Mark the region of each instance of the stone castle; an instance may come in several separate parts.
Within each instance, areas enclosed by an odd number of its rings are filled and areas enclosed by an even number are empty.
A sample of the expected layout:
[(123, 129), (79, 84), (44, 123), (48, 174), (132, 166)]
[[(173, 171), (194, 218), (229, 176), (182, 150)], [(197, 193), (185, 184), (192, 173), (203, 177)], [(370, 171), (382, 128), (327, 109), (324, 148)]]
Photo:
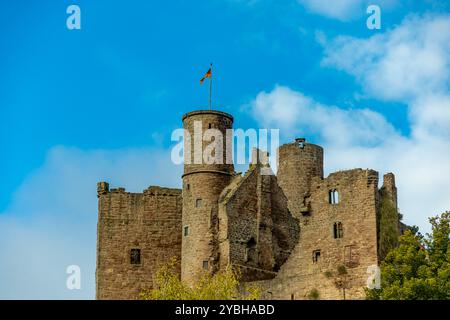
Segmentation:
[[(96, 293), (97, 299), (136, 299), (141, 291), (152, 287), (154, 273), (174, 256), (181, 262), (178, 268), (182, 280), (191, 283), (205, 270), (214, 273), (231, 265), (240, 269), (244, 281), (256, 281), (262, 289), (264, 299), (305, 299), (313, 297), (323, 299), (362, 299), (369, 275), (368, 271), (380, 262), (380, 204), (382, 197), (387, 197), (397, 207), (397, 192), (393, 173), (384, 174), (382, 188), (378, 188), (379, 177), (377, 171), (358, 169), (335, 172), (324, 178), (323, 167), (323, 148), (298, 138), (294, 142), (280, 146), (278, 154), (278, 171), (276, 176), (263, 174), (262, 167), (268, 167), (259, 159), (263, 152), (254, 152), (255, 157), (244, 176), (235, 172), (233, 164), (193, 164), (185, 163), (182, 178), (182, 190), (152, 186), (140, 193), (126, 192), (124, 188), (110, 189), (107, 182), (98, 182), (98, 215)], [(225, 134), (226, 130), (232, 128), (233, 116), (224, 112), (208, 110), (198, 110), (183, 115), (183, 128), (192, 134), (194, 130), (194, 122), (200, 121), (203, 129), (214, 128)], [(191, 139), (185, 139), (185, 150), (195, 157)], [(224, 151), (229, 142), (224, 139)]]

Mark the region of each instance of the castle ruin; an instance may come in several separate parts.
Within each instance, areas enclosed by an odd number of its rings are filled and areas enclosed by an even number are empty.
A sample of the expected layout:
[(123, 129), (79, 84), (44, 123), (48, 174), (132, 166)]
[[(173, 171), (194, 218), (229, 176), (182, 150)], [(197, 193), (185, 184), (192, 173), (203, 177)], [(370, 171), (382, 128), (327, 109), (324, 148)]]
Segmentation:
[[(312, 293), (321, 299), (362, 299), (369, 274), (368, 269), (380, 263), (380, 197), (388, 197), (397, 207), (397, 193), (393, 173), (384, 174), (382, 188), (378, 188), (379, 177), (377, 171), (357, 169), (336, 172), (324, 177), (323, 168), (323, 148), (301, 139), (281, 146), (278, 153), (278, 175), (264, 175), (261, 169), (268, 166), (260, 160), (261, 151), (257, 152), (247, 172), (243, 175), (236, 173), (232, 163), (210, 164), (185, 163), (182, 178), (182, 190), (152, 186), (140, 193), (131, 193), (122, 188), (110, 189), (107, 182), (98, 182), (98, 215), (96, 293), (97, 299), (136, 299), (141, 291), (152, 287), (154, 273), (174, 256), (181, 261), (178, 270), (183, 281), (191, 283), (205, 270), (214, 273), (231, 265), (240, 269), (244, 281), (255, 281), (263, 288), (263, 299), (307, 299)], [(194, 130), (194, 122), (200, 121), (203, 129), (211, 128), (221, 131), (224, 137), (226, 130), (232, 128), (233, 116), (224, 112), (208, 110), (198, 110), (183, 115), (183, 128), (192, 134)], [(185, 148), (193, 158), (196, 151), (189, 139), (185, 139)], [(223, 139), (223, 151), (232, 142)], [(345, 269), (345, 277), (339, 270)], [(202, 150), (207, 146), (204, 141)]]

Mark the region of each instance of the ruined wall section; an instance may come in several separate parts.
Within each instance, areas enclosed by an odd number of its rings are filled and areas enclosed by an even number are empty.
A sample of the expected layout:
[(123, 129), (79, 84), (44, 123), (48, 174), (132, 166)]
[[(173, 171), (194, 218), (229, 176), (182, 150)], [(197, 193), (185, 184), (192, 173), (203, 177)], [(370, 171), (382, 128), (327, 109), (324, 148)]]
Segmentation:
[(219, 204), (219, 234), (220, 264), (222, 269), (230, 264), (240, 267), (244, 281), (273, 278), (281, 265), (285, 262), (298, 240), (298, 221), (294, 219), (287, 208), (287, 200), (277, 183), (276, 176), (261, 174), (261, 165), (255, 165), (242, 177), (237, 178), (222, 192)]
[[(142, 290), (151, 288), (153, 284), (153, 276), (160, 266), (166, 263), (173, 257), (181, 258), (181, 221), (182, 205), (181, 190), (156, 187), (150, 187), (142, 193), (131, 193), (122, 188), (109, 190), (108, 183), (102, 182), (98, 184), (98, 213), (96, 288), (97, 299), (136, 299)], [(139, 249), (139, 262), (137, 255)], [(134, 254), (133, 262), (131, 255)]]
[(396, 208), (398, 208), (397, 193), (397, 188), (395, 182), (395, 175), (392, 173), (386, 173), (383, 177), (383, 184), (380, 190), (381, 193), (383, 193), (390, 198)]
[[(264, 298), (271, 299), (307, 299), (312, 292), (318, 291), (320, 299), (344, 299), (344, 289), (336, 287), (335, 283), (338, 278), (338, 267), (343, 265), (348, 273), (345, 277), (345, 299), (359, 299), (364, 298), (364, 288), (368, 276), (367, 267), (378, 264), (377, 245), (377, 226), (378, 176), (377, 171), (356, 169), (334, 173), (324, 180), (318, 178), (312, 179), (309, 206), (309, 211), (297, 212), (300, 216), (300, 237), (299, 242), (285, 264), (283, 264), (276, 278), (272, 280), (260, 282), (264, 290)], [(338, 194), (338, 202), (330, 204), (330, 192), (335, 190)], [(335, 234), (335, 223), (341, 223), (342, 228), (339, 238)]]
[(273, 224), (272, 227), (272, 232), (277, 241), (273, 243), (274, 248), (273, 250), (277, 253), (275, 259), (274, 271), (279, 271), (281, 266), (285, 263), (298, 243), (300, 236), (300, 230), (299, 221), (288, 208), (288, 199), (279, 185), (276, 176), (272, 176), (270, 182), (271, 193), (272, 217)]

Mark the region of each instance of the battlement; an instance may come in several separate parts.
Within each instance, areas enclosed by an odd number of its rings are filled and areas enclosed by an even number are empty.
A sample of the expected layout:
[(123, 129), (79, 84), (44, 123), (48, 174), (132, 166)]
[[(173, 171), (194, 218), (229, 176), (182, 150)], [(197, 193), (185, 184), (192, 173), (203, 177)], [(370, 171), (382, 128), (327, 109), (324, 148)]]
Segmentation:
[(146, 189), (145, 189), (143, 193), (146, 194), (150, 195), (169, 196), (180, 196), (182, 195), (182, 191), (181, 189), (169, 188), (157, 186), (151, 186)]
[(97, 185), (97, 195), (99, 196), (103, 194), (105, 194), (109, 192), (109, 183), (105, 182), (98, 182)]
[(97, 182), (97, 190), (98, 196), (104, 195), (109, 193), (116, 194), (134, 194), (139, 195), (137, 194), (149, 195), (154, 196), (152, 195), (165, 196), (182, 196), (182, 189), (171, 188), (156, 186), (150, 186), (141, 193), (135, 193), (127, 192), (124, 187), (110, 188), (109, 183), (105, 182)]
[(358, 168), (354, 169), (346, 170), (341, 170), (336, 172), (330, 173), (325, 180), (329, 181), (338, 180), (354, 180), (352, 181), (359, 180), (365, 180), (368, 185), (374, 184), (376, 187), (378, 184), (378, 172), (374, 170), (370, 169), (365, 169)]

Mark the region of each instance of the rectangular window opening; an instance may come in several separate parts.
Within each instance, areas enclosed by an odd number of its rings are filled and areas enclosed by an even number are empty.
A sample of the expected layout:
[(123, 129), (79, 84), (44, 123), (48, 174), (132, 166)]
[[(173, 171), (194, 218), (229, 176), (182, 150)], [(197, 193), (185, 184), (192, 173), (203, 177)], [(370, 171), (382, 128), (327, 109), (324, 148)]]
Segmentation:
[(139, 249), (131, 249), (130, 256), (130, 263), (134, 265), (137, 265), (141, 263), (141, 250)]
[(313, 262), (315, 263), (319, 262), (321, 254), (321, 251), (320, 250), (317, 250), (313, 251)]
[(338, 239), (343, 237), (343, 227), (341, 222), (335, 222), (333, 226), (333, 231), (334, 239)]
[(344, 249), (344, 254), (345, 262), (347, 265), (353, 263), (352, 251), (352, 247), (351, 245), (349, 246), (345, 246)]

